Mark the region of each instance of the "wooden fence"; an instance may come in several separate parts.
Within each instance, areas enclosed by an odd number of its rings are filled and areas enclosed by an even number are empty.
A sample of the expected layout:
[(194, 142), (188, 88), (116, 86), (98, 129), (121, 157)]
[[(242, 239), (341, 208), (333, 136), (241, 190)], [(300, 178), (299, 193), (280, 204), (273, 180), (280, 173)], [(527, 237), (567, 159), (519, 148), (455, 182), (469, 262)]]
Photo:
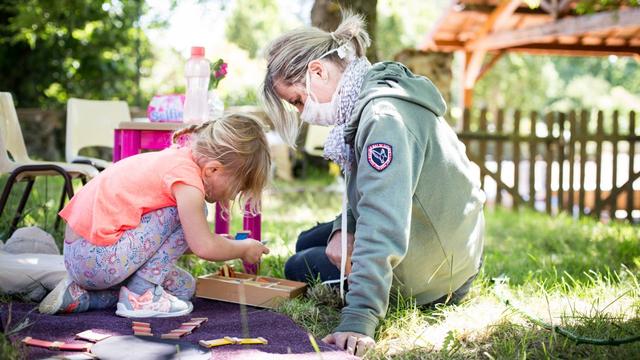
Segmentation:
[(640, 155), (635, 153), (640, 147), (635, 145), (640, 139), (636, 132), (636, 113), (632, 111), (627, 114), (582, 111), (565, 113), (553, 112), (542, 115), (536, 112), (524, 115), (519, 111), (503, 111), (472, 110), (464, 111), (462, 132), (458, 135), (467, 147), (467, 154), (480, 168), (484, 188), (492, 203), (513, 207), (528, 206), (553, 214), (564, 210), (577, 216), (589, 214), (603, 219), (624, 218), (636, 222), (640, 216)]

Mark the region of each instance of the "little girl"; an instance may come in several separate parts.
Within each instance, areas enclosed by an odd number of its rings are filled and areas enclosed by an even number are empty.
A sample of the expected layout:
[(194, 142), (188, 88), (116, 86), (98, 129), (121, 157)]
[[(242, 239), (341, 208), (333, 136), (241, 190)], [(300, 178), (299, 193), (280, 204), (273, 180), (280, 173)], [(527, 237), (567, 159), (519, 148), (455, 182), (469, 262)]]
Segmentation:
[[(40, 312), (49, 314), (81, 312), (112, 307), (117, 302), (117, 315), (128, 317), (170, 317), (188, 314), (193, 309), (190, 300), (195, 291), (195, 281), (189, 273), (176, 266), (176, 261), (187, 249), (205, 260), (218, 261), (240, 258), (253, 264), (270, 251), (258, 241), (251, 239), (242, 241), (232, 240), (210, 232), (206, 221), (205, 202), (229, 201), (238, 197), (249, 200), (253, 211), (257, 211), (257, 206), (261, 193), (267, 182), (271, 161), (264, 131), (258, 120), (246, 115), (234, 114), (204, 124), (191, 126), (175, 133), (172, 147), (161, 151), (141, 154), (124, 159), (112, 165), (83, 187), (60, 213), (67, 223), (64, 245), (64, 257), (68, 275), (39, 305)], [(177, 146), (176, 141), (189, 133), (189, 146)]]

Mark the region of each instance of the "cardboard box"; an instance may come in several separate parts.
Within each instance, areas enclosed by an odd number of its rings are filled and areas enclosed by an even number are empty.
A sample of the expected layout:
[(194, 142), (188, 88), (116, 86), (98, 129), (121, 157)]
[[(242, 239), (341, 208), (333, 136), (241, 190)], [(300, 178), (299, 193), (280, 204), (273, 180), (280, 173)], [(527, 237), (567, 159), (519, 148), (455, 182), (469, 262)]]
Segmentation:
[(243, 273), (235, 273), (235, 277), (226, 277), (216, 274), (212, 274), (200, 277), (196, 280), (196, 296), (199, 297), (266, 308), (276, 308), (281, 301), (294, 298), (304, 294), (306, 287), (306, 283), (268, 277), (251, 275)]

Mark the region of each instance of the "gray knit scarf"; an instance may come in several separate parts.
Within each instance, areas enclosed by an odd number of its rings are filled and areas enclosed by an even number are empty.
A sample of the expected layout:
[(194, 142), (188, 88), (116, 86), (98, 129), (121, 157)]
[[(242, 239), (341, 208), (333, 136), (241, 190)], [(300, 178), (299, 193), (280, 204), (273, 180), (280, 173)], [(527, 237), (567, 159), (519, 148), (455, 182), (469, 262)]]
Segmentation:
[(337, 120), (335, 126), (330, 132), (324, 146), (324, 157), (337, 163), (346, 174), (350, 171), (353, 151), (346, 143), (344, 139), (344, 130), (350, 119), (352, 111), (360, 93), (362, 85), (365, 75), (372, 66), (366, 57), (361, 57), (354, 60), (348, 64), (342, 76), (338, 90), (338, 105), (335, 116)]

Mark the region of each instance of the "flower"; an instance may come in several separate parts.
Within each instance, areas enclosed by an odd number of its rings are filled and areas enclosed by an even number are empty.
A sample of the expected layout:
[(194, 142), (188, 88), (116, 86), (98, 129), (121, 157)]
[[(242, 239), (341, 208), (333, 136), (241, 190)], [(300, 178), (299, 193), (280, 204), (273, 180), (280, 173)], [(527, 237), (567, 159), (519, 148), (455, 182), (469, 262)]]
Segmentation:
[(227, 63), (225, 63), (223, 59), (219, 59), (211, 65), (212, 78), (210, 82), (212, 89), (216, 89), (220, 81), (226, 76), (227, 72)]

